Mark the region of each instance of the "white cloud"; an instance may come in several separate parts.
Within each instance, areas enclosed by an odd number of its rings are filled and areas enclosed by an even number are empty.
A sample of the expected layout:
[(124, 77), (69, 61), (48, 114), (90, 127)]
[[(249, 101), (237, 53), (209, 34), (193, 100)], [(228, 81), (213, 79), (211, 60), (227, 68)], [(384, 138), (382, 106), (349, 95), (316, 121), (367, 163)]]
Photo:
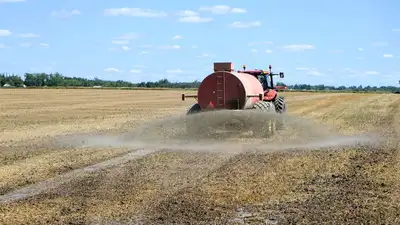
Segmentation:
[(316, 76), (323, 76), (326, 75), (316, 70), (310, 70), (306, 73), (309, 75)]
[(140, 37), (140, 35), (136, 33), (126, 33), (128, 34), (124, 34), (120, 36), (117, 38), (115, 39), (124, 40), (130, 40), (135, 39)]
[(395, 32), (400, 32), (400, 28), (393, 28), (392, 31)]
[(243, 8), (232, 8), (231, 12), (234, 13), (247, 13), (247, 10)]
[(393, 55), (391, 54), (384, 54), (383, 57), (386, 58), (393, 58)]
[(178, 19), (179, 22), (186, 23), (205, 23), (213, 21), (213, 18), (209, 17), (192, 16), (184, 16), (186, 17), (182, 17)]
[(44, 47), (49, 47), (49, 44), (44, 43), (40, 43), (39, 46)]
[(258, 50), (256, 49), (251, 49), (251, 52), (256, 53), (258, 53)]
[(309, 70), (309, 68), (305, 67), (297, 67), (296, 70), (300, 70), (304, 71), (305, 70)]
[(297, 67), (296, 70), (303, 71), (307, 72), (305, 73), (312, 76), (325, 76), (325, 74), (319, 71), (315, 68), (299, 67)]
[(364, 49), (363, 48), (359, 48), (356, 50), (360, 51), (364, 51)]
[(191, 47), (194, 49), (197, 49), (199, 47), (195, 45)]
[(19, 37), (26, 38), (37, 38), (41, 36), (33, 33), (26, 33), (24, 34), (20, 34)]
[(116, 68), (108, 68), (103, 70), (106, 72), (110, 72), (110, 73), (114, 72), (119, 73), (120, 72), (124, 72)]
[(230, 27), (235, 28), (246, 28), (257, 27), (261, 26), (261, 22), (259, 21), (255, 21), (251, 22), (234, 22), (229, 25)]
[(176, 14), (179, 16), (183, 17), (198, 16), (199, 14), (200, 13), (190, 10), (183, 10), (181, 11), (180, 11)]
[(220, 14), (237, 13), (246, 13), (247, 11), (246, 9), (242, 8), (233, 8), (227, 5), (213, 5), (215, 6), (207, 7), (200, 7), (199, 11), (207, 11), (212, 13), (213, 14)]
[(104, 11), (104, 15), (111, 16), (122, 16), (141, 17), (155, 18), (160, 17), (166, 17), (167, 15), (168, 14), (162, 11), (157, 11), (149, 9), (135, 8), (129, 8), (125, 7), (123, 8), (113, 8), (105, 9)]
[(352, 74), (356, 74), (359, 73), (355, 70), (350, 68), (345, 68), (345, 72), (348, 73)]
[(125, 45), (129, 44), (131, 40), (136, 39), (140, 37), (140, 35), (136, 33), (126, 33), (128, 34), (124, 34), (118, 37), (114, 38), (114, 40), (112, 40), (112, 44), (121, 45)]
[(71, 17), (75, 15), (80, 15), (81, 13), (80, 11), (75, 9), (70, 11), (68, 11), (64, 9), (63, 10), (57, 11), (52, 11), (50, 15), (54, 17), (67, 18)]
[(213, 18), (209, 17), (201, 17), (199, 13), (192, 10), (183, 10), (181, 11), (180, 11), (175, 15), (179, 16), (178, 20), (177, 20), (178, 22), (187, 23), (204, 23), (213, 21)]
[(176, 36), (172, 37), (172, 40), (178, 40), (184, 38), (180, 35), (174, 35)]
[(313, 50), (317, 48), (313, 45), (309, 44), (294, 44), (290, 45), (285, 45), (283, 48), (290, 51), (298, 51)]
[(20, 44), (20, 47), (30, 47), (33, 45), (30, 43), (24, 43)]
[(198, 56), (195, 57), (199, 58), (205, 58), (211, 56), (209, 54), (205, 53), (202, 54)]
[(161, 46), (158, 48), (163, 49), (169, 49), (167, 50), (172, 49), (179, 49), (182, 47), (179, 45), (164, 45), (166, 46)]
[(147, 51), (142, 51), (138, 54), (141, 55), (149, 54), (149, 52)]
[(1, 30), (0, 28), (0, 36), (4, 36), (2, 37), (7, 36), (11, 36), (12, 32), (8, 30), (3, 30), (5, 29)]
[(118, 45), (124, 45), (129, 44), (129, 40), (113, 40), (112, 43)]
[(0, 49), (6, 48), (5, 44), (0, 44)]
[(371, 44), (374, 46), (379, 47), (389, 46), (388, 45), (388, 43), (386, 42), (375, 42)]
[(129, 71), (130, 73), (134, 73), (139, 74), (137, 73), (142, 73), (142, 71), (140, 70), (134, 69)]
[(380, 73), (376, 71), (366, 71), (365, 74), (368, 75), (377, 75)]
[(0, 3), (14, 3), (21, 2), (25, 2), (25, 0), (0, 0)]
[(183, 73), (184, 71), (180, 69), (168, 69), (170, 70), (166, 70), (166, 73), (172, 74), (177, 73)]
[(127, 46), (122, 46), (121, 48), (123, 49), (121, 50), (128, 51), (131, 49)]
[(142, 65), (132, 65), (132, 67), (137, 68), (148, 68), (148, 66)]
[(267, 53), (272, 53), (272, 50), (268, 49), (264, 51)]

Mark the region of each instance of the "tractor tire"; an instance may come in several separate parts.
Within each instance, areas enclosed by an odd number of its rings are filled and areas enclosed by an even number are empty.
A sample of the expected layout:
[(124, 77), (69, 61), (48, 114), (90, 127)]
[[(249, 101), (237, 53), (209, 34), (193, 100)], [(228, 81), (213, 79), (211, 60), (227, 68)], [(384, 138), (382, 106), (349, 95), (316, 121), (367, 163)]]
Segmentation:
[(277, 113), (285, 113), (286, 111), (286, 105), (285, 100), (283, 96), (277, 96), (274, 101), (273, 104), (274, 102), (275, 109)]
[[(253, 131), (254, 137), (261, 138), (266, 138), (270, 137), (274, 134), (276, 129), (275, 126), (275, 122), (272, 118), (272, 120), (265, 121), (265, 123), (260, 124), (260, 126), (253, 127)], [(254, 104), (253, 109), (254, 110), (258, 110), (269, 113), (276, 113), (275, 105), (271, 102), (263, 101), (259, 101)]]
[[(275, 107), (276, 112), (280, 114), (282, 114), (286, 113), (286, 105), (285, 100), (283, 96), (277, 96), (273, 102)], [(283, 130), (285, 126), (284, 118), (281, 118), (281, 117), (277, 119), (276, 124), (276, 130)]]

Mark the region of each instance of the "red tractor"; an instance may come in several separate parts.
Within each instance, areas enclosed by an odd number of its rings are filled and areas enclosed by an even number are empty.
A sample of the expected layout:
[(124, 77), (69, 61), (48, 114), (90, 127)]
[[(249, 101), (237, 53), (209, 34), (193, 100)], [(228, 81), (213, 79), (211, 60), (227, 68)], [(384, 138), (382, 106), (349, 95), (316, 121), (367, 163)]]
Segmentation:
[[(204, 78), (198, 89), (197, 95), (188, 95), (182, 94), (183, 101), (188, 97), (196, 98), (198, 102), (191, 106), (187, 112), (187, 115), (192, 114), (196, 114), (203, 111), (226, 110), (257, 110), (270, 113), (285, 113), (286, 109), (286, 104), (283, 96), (278, 96), (278, 93), (274, 86), (273, 77), (278, 75), (280, 78), (284, 78), (284, 73), (274, 74), (271, 70), (271, 66), (269, 66), (269, 71), (259, 70), (247, 70), (243, 65), (243, 70), (234, 72), (233, 63), (229, 62), (214, 63), (214, 72)], [(257, 116), (251, 116), (251, 118), (243, 118), (240, 113), (230, 113), (229, 117), (226, 112), (223, 117), (214, 116), (206, 120), (199, 117), (191, 117), (186, 120), (186, 127), (189, 132), (198, 136), (202, 134), (212, 137), (218, 136), (220, 132), (214, 132), (209, 130), (221, 125), (223, 128), (223, 133), (230, 132), (234, 132), (241, 135), (249, 130), (254, 134), (254, 132), (262, 135), (262, 137), (270, 136), (274, 131), (282, 128), (284, 123), (282, 119), (268, 119), (262, 123), (259, 122)], [(227, 126), (234, 127), (233, 129), (227, 129)], [(248, 127), (250, 129), (243, 130), (244, 127)], [(266, 124), (269, 128), (264, 128)], [(208, 132), (201, 132), (206, 130)]]
[(284, 78), (284, 73), (274, 74), (271, 70), (272, 68), (270, 64), (269, 71), (259, 70), (246, 70), (246, 66), (243, 66), (243, 70), (234, 72), (233, 63), (229, 62), (216, 62), (214, 65), (214, 72), (207, 76), (200, 84), (197, 95), (188, 95), (182, 94), (182, 98), (183, 102), (187, 97), (197, 98), (198, 102), (192, 105), (188, 111), (187, 114), (195, 113), (206, 110), (223, 109), (240, 110), (251, 109), (256, 109), (270, 112), (285, 113), (286, 109), (286, 104), (283, 96), (278, 96), (278, 93), (274, 86), (273, 76), (279, 76), (280, 78)]

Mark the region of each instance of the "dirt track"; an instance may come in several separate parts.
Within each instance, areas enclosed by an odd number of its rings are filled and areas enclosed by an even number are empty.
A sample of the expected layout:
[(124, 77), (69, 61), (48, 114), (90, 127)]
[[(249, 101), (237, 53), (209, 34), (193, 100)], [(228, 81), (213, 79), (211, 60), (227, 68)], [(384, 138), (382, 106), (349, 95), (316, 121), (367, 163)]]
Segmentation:
[[(386, 136), (386, 143), (381, 148), (352, 148), (339, 151), (311, 151), (262, 153), (247, 153), (234, 156), (220, 153), (184, 152), (158, 152), (118, 166), (91, 173), (67, 183), (51, 192), (37, 195), (29, 199), (0, 205), (0, 224), (59, 223), (109, 224), (113, 222), (158, 224), (215, 222), (246, 222), (258, 224), (272, 223), (285, 224), (292, 222), (308, 224), (315, 223), (345, 224), (376, 223), (400, 224), (400, 168), (399, 164), (400, 118), (400, 98), (396, 95), (352, 94), (323, 94), (289, 93), (287, 99), (289, 113), (334, 126), (342, 132), (349, 134), (356, 133), (377, 132)], [(167, 91), (150, 92), (146, 91), (60, 90), (1, 90), (0, 101), (6, 103), (0, 106), (0, 194), (6, 194), (13, 190), (109, 159), (128, 153), (132, 149), (59, 147), (45, 144), (45, 138), (77, 132), (96, 131), (119, 133), (152, 119), (183, 112), (191, 102), (180, 102), (179, 92)], [(308, 101), (306, 95), (312, 96)]]

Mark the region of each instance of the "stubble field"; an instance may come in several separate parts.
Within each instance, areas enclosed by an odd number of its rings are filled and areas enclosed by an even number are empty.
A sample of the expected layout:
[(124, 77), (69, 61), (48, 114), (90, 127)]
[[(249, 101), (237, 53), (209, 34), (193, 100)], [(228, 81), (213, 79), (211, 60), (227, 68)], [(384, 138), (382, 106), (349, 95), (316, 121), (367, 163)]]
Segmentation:
[[(332, 126), (346, 134), (375, 132), (384, 137), (384, 141), (377, 147), (351, 147), (333, 151), (325, 150), (260, 153), (244, 153), (233, 156), (219, 152), (165, 151), (151, 153), (143, 156), (131, 156), (133, 148), (82, 147), (57, 145), (48, 141), (61, 135), (91, 132), (116, 134), (129, 130), (156, 119), (185, 112), (193, 100), (181, 101), (181, 91), (71, 90), (14, 90), (0, 90), (0, 224), (208, 224), (400, 224), (400, 96), (388, 94), (347, 94), (285, 93), (289, 114)], [(51, 189), (51, 183), (42, 185), (49, 191), (18, 200), (19, 195), (10, 196), (22, 188), (66, 174), (65, 182)], [(91, 171), (79, 176), (67, 173), (115, 158), (126, 160), (116, 165)]]

